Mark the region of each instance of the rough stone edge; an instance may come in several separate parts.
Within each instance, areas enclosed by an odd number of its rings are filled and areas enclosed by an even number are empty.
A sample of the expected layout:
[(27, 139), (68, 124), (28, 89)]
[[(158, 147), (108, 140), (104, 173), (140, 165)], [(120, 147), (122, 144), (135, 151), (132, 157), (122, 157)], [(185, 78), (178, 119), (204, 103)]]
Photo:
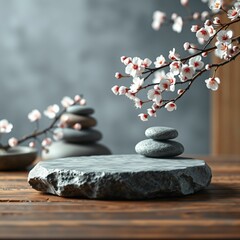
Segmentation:
[[(205, 165), (201, 166), (195, 167), (195, 171), (204, 171), (207, 179), (202, 179), (203, 181), (198, 181), (199, 172), (197, 176), (193, 175), (186, 174), (186, 171), (190, 172), (192, 167), (188, 167), (184, 169), (174, 170), (171, 171), (177, 173), (177, 179), (172, 178), (170, 177), (175, 176), (167, 171), (162, 171), (167, 173), (165, 181), (169, 181), (169, 177), (171, 179), (171, 183), (174, 184), (181, 182), (182, 186), (176, 185), (176, 190), (172, 192), (167, 191), (163, 192), (161, 190), (153, 192), (149, 191), (144, 194), (139, 194), (136, 188), (131, 191), (128, 188), (129, 196), (123, 195), (125, 190), (122, 189), (116, 194), (109, 193), (102, 196), (99, 194), (98, 189), (102, 187), (101, 184), (96, 184), (93, 186), (85, 188), (88, 189), (95, 189), (92, 191), (86, 189), (84, 193), (82, 189), (76, 193), (71, 191), (71, 188), (76, 191), (75, 184), (61, 185), (61, 181), (58, 181), (58, 174), (62, 175), (64, 179), (70, 175), (74, 178), (74, 176), (79, 175), (79, 171), (73, 170), (68, 170), (53, 169), (49, 171), (37, 164), (34, 169), (31, 170), (28, 177), (28, 181), (31, 186), (35, 185), (34, 189), (46, 193), (57, 195), (63, 197), (75, 197), (87, 199), (103, 199), (114, 200), (118, 199), (133, 200), (154, 199), (164, 197), (175, 196), (179, 196), (193, 194), (203, 189), (209, 185), (211, 181), (212, 175), (211, 169), (205, 161)], [(94, 172), (90, 172), (86, 174), (80, 172), (81, 173), (77, 180), (78, 186), (82, 186), (78, 184), (82, 181), (86, 186), (94, 184), (94, 179), (98, 178), (102, 178), (103, 186), (105, 186), (105, 181), (110, 175), (114, 175), (113, 179), (117, 179), (118, 175), (121, 175), (121, 182), (123, 189), (126, 182), (123, 181), (124, 177), (127, 179), (132, 172), (112, 173), (99, 172), (95, 173)], [(138, 185), (137, 182), (142, 181), (141, 172), (135, 173), (131, 180), (132, 186), (136, 186), (140, 187), (142, 183)], [(191, 180), (194, 185), (191, 189), (187, 189), (187, 191), (183, 192), (183, 184), (188, 184), (187, 181), (183, 181), (184, 178), (192, 178)], [(158, 171), (149, 171), (149, 174), (153, 175), (156, 174), (156, 179), (153, 180), (159, 180), (158, 176)], [(32, 176), (36, 176), (38, 172), (45, 173), (44, 178), (34, 177)], [(86, 185), (86, 176), (83, 175), (87, 175), (87, 179), (91, 176)], [(60, 171), (56, 174), (56, 170)], [(114, 189), (114, 185), (110, 188)]]

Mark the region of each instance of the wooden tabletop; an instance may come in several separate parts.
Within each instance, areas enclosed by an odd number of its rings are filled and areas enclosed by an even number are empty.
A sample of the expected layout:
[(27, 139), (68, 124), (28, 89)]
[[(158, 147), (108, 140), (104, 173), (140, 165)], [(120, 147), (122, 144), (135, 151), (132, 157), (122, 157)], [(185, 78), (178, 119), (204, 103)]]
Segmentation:
[(213, 177), (211, 185), (205, 190), (190, 196), (178, 198), (169, 198), (147, 201), (98, 201), (92, 200), (70, 199), (49, 195), (43, 194), (34, 190), (27, 184), (27, 172), (0, 172), (0, 239), (84, 239), (88, 238), (113, 239), (154, 239), (178, 238), (185, 239), (234, 239), (240, 239), (240, 157), (218, 157), (216, 158), (204, 158), (212, 169), (213, 173)]

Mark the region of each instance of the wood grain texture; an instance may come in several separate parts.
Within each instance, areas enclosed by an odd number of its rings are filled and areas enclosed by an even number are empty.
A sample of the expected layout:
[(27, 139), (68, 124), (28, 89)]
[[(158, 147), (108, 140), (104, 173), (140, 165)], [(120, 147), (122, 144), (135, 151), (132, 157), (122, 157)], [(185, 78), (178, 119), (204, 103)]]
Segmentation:
[(106, 201), (86, 200), (70, 198), (64, 198), (40, 193), (34, 190), (27, 184), (27, 172), (0, 172), (0, 239), (84, 239), (88, 238), (101, 239), (164, 239), (168, 238), (177, 239), (240, 239), (240, 158), (236, 157), (216, 157), (214, 158), (205, 158), (213, 171), (213, 177), (212, 184), (205, 190), (191, 196), (175, 198), (166, 198), (157, 200), (145, 201)]
[[(232, 155), (240, 155), (240, 129), (239, 125), (240, 119), (240, 106), (239, 108), (240, 98), (239, 90), (240, 88), (240, 71), (239, 56), (236, 60), (228, 64), (223, 67), (218, 69), (216, 76), (220, 78), (221, 82), (219, 88), (217, 92), (212, 93), (212, 154), (215, 155), (231, 154)], [(238, 36), (240, 33), (240, 29), (238, 24), (235, 24), (230, 27), (234, 32), (234, 36)], [(214, 61), (219, 63), (224, 61), (214, 56)], [(223, 22), (230, 21), (225, 16), (221, 16)]]

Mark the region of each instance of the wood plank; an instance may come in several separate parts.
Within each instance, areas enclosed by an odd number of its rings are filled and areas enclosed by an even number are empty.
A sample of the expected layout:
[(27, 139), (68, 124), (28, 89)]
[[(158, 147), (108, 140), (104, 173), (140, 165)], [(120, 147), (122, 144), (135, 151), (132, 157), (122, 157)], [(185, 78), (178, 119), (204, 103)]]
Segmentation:
[(190, 239), (240, 239), (240, 159), (237, 157), (222, 157), (220, 158), (205, 158), (212, 168), (213, 174), (212, 184), (207, 189), (196, 194), (184, 197), (166, 198), (156, 200), (142, 201), (102, 201), (68, 198), (64, 198), (40, 193), (34, 190), (27, 184), (27, 172), (0, 172), (0, 239), (4, 239), (8, 238), (15, 239), (84, 239), (88, 238), (103, 239), (111, 239), (115, 238), (122, 239), (163, 239), (170, 238), (175, 239), (179, 238)]

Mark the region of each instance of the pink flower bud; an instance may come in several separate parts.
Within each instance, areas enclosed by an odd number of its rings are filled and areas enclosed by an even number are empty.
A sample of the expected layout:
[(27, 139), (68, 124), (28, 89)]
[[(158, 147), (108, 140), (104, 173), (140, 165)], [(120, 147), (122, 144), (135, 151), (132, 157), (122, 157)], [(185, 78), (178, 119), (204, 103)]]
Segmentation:
[(127, 92), (127, 88), (125, 86), (121, 86), (121, 88), (120, 86), (118, 91), (119, 95), (125, 95)]
[(148, 115), (143, 113), (142, 113), (138, 115), (140, 117), (141, 121), (148, 121)]
[(179, 16), (175, 13), (172, 13), (171, 18), (173, 21), (177, 19), (176, 18)]
[(123, 64), (124, 62), (125, 61), (127, 57), (126, 56), (122, 56), (120, 59)]
[(194, 12), (193, 15), (193, 19), (195, 20), (199, 19), (200, 15), (200, 13), (198, 12)]
[(183, 47), (185, 51), (190, 49), (191, 47), (190, 43), (189, 42), (185, 42), (183, 46)]
[(172, 102), (168, 102), (165, 106), (166, 109), (171, 112), (172, 111), (177, 109), (177, 107), (175, 103), (171, 101)]
[(208, 53), (209, 52), (204, 52), (200, 55), (202, 55), (202, 57), (207, 57)]
[(212, 21), (208, 19), (207, 19), (204, 24), (204, 25), (209, 26), (213, 25), (212, 24)]
[(34, 148), (35, 148), (36, 145), (35, 142), (34, 143), (33, 141), (29, 143), (29, 147)]
[(201, 20), (203, 21), (209, 16), (209, 12), (207, 11), (203, 11), (201, 14)]
[(86, 99), (81, 99), (79, 102), (80, 105), (82, 106), (86, 105)]
[(9, 139), (8, 142), (8, 143), (10, 147), (14, 147), (18, 145), (18, 140), (14, 137), (13, 137)]
[(73, 125), (73, 128), (77, 130), (80, 130), (82, 127), (82, 125), (78, 123), (77, 123)]
[(177, 92), (178, 96), (179, 95), (183, 94), (185, 90), (183, 89), (179, 89)]
[(192, 25), (191, 30), (191, 32), (196, 32), (201, 28), (197, 25)]
[(189, 1), (190, 0), (180, 0), (181, 5), (184, 6), (184, 7), (188, 5)]
[(118, 95), (119, 87), (120, 86), (116, 85), (111, 88), (112, 92), (116, 95)]
[(210, 70), (211, 68), (210, 64), (206, 64), (205, 68), (206, 70)]
[(45, 138), (44, 140), (43, 138), (42, 145), (44, 147), (49, 146), (53, 143), (52, 142), (51, 138)]
[(117, 72), (115, 74), (115, 78), (118, 79), (122, 78), (123, 77), (121, 73)]
[(220, 18), (218, 17), (214, 17), (213, 23), (218, 25), (219, 24), (221, 23)]
[(76, 95), (74, 98), (74, 100), (75, 102), (79, 102), (81, 99), (80, 95)]

